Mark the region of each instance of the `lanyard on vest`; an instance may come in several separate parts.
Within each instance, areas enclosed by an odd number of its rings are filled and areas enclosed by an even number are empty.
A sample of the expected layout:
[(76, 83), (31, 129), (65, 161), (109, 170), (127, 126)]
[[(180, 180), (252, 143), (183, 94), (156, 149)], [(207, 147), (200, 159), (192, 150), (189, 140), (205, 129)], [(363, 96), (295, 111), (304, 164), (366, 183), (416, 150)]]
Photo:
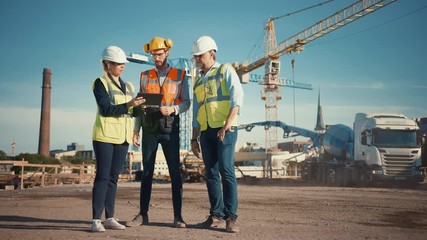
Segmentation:
[(157, 69), (157, 75), (160, 87), (160, 89), (163, 85), (168, 74), (171, 69), (169, 66), (164, 72)]

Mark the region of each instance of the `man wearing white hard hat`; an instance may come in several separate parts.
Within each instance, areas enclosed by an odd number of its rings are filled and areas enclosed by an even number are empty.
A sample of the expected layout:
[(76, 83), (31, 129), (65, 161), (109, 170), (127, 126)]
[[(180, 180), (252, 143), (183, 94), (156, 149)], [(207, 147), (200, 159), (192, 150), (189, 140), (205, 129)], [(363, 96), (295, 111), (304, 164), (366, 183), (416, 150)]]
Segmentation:
[(243, 90), (237, 74), (233, 67), (229, 64), (221, 64), (216, 61), (217, 46), (214, 40), (208, 36), (202, 36), (194, 43), (192, 53), (199, 70), (199, 74), (194, 83), (193, 120), (193, 130), (191, 142), (191, 147), (194, 154), (199, 157), (203, 156), (203, 160), (206, 168), (206, 182), (210, 204), (210, 214), (206, 221), (201, 223), (202, 227), (213, 229), (225, 227), (227, 232), (239, 232), (240, 230), (236, 222), (238, 201), (237, 196), (237, 182), (234, 170), (234, 160), (235, 146), (237, 139), (237, 118), (241, 107), (243, 103)]

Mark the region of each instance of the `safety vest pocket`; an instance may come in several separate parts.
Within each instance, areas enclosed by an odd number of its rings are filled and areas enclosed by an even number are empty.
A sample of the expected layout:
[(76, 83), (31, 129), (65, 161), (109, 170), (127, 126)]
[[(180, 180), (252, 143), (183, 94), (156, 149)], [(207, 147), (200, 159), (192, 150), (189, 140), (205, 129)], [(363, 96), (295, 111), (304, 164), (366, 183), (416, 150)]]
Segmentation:
[(194, 90), (194, 92), (196, 99), (195, 99), (199, 104), (203, 102), (204, 100), (205, 94), (202, 88), (198, 88)]
[(229, 109), (230, 108), (228, 103), (226, 102), (214, 102), (216, 103), (211, 103), (209, 104), (210, 110), (208, 113), (210, 116), (208, 117), (209, 121), (210, 119), (214, 121), (215, 122), (225, 122), (228, 115)]
[(199, 109), (197, 117), (197, 121), (198, 121), (200, 125), (202, 125), (206, 124), (207, 119), (206, 115), (206, 111), (203, 109)]
[(104, 135), (109, 138), (118, 139), (124, 134), (123, 130), (124, 130), (123, 122), (122, 124), (119, 119), (110, 118), (106, 118), (104, 123), (103, 126)]

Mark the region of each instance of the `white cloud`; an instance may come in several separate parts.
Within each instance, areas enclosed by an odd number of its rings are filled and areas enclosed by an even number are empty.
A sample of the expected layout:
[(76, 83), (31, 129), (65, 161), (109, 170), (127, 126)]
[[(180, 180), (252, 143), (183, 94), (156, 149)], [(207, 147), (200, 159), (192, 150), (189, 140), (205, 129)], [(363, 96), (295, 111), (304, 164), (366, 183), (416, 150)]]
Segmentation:
[(373, 82), (369, 85), (367, 87), (371, 89), (385, 89), (386, 87), (386, 85), (382, 82), (380, 82), (376, 81), (378, 82)]
[(327, 88), (349, 89), (373, 89), (377, 90), (386, 89), (387, 87), (387, 86), (384, 82), (378, 81), (374, 81), (367, 84), (361, 83), (354, 83), (349, 84), (345, 83), (335, 84), (324, 84), (323, 86)]
[(413, 84), (415, 85), (411, 85), (411, 87), (418, 89), (420, 88), (425, 89), (427, 88), (427, 85), (417, 85)]

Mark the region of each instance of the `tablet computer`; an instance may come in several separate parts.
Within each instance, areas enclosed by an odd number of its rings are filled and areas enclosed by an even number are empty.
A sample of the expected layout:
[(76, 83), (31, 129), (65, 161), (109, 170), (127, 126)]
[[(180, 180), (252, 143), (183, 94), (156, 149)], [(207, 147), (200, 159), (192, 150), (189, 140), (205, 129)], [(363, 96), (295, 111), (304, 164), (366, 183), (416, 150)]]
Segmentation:
[(138, 93), (137, 97), (142, 97), (147, 100), (146, 101), (146, 102), (142, 104), (142, 106), (153, 107), (160, 107), (163, 95), (162, 93)]

